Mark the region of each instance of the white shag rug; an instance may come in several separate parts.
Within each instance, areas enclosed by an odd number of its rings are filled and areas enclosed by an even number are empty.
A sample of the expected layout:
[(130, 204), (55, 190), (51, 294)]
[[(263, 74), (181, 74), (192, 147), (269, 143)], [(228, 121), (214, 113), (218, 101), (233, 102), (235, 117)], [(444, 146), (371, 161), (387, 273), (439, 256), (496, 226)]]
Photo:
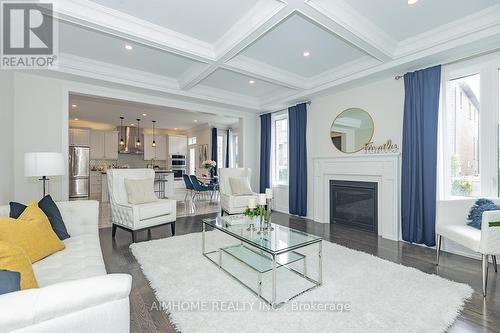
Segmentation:
[[(473, 291), (469, 285), (454, 282), (338, 245), (323, 240), (323, 285), (299, 296), (277, 310), (269, 309), (252, 293), (220, 269), (201, 254), (201, 232), (186, 235), (132, 244), (131, 248), (156, 294), (159, 304), (151, 304), (150, 311), (162, 310), (168, 313), (173, 324), (179, 331), (187, 333), (201, 332), (205, 333), (284, 332), (288, 333), (381, 332), (388, 333), (419, 332), (443, 332), (453, 323)], [(291, 279), (287, 269), (278, 269), (279, 297), (297, 288), (306, 286), (295, 273)], [(221, 246), (238, 243), (220, 231), (207, 232), (207, 250), (213, 250)], [(226, 254), (222, 261), (251, 283), (255, 282), (256, 274), (236, 265)], [(317, 272), (317, 245), (302, 253), (311, 255), (307, 263), (308, 275), (314, 277)], [(269, 294), (270, 274), (265, 274), (263, 280), (263, 294)]]

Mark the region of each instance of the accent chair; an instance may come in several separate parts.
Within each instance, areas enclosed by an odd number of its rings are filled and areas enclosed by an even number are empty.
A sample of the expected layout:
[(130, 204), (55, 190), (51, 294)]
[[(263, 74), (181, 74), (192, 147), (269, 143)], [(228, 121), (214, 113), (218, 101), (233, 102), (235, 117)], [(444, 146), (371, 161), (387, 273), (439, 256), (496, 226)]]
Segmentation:
[[(486, 297), (489, 265), (489, 258), (491, 257), (494, 267), (496, 273), (497, 269), (496, 255), (500, 255), (500, 211), (484, 211), (482, 217), (482, 226), (480, 230), (467, 225), (467, 219), (469, 211), (477, 199), (472, 198), (470, 199), (463, 199), (441, 200), (437, 202), (436, 227), (436, 235), (437, 239), (436, 248), (436, 263), (439, 265), (441, 247), (443, 238), (451, 240), (475, 252), (481, 254), (483, 282), (482, 287), (483, 297)], [(496, 205), (500, 204), (500, 199), (491, 199)]]
[(176, 200), (168, 199), (159, 199), (156, 201), (140, 204), (133, 204), (129, 203), (128, 197), (125, 184), (125, 179), (141, 180), (146, 179), (151, 179), (151, 191), (153, 191), (155, 172), (151, 169), (112, 169), (107, 171), (112, 220), (112, 237), (114, 238), (116, 233), (117, 227), (132, 233), (132, 242), (136, 241), (137, 232), (147, 230), (150, 236), (150, 228), (169, 224), (171, 227), (172, 235), (175, 235), (176, 207)]

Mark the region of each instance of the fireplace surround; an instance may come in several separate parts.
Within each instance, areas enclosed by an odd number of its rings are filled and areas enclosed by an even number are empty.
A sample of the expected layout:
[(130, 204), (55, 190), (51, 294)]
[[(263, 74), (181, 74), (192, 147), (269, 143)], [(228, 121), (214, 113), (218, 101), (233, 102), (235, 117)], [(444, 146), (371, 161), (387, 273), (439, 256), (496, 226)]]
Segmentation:
[(330, 223), (330, 180), (374, 182), (378, 185), (377, 201), (378, 205), (377, 214), (378, 225), (377, 232), (379, 236), (396, 241), (401, 239), (400, 222), (400, 154), (348, 154), (336, 157), (314, 157), (312, 172), (313, 195), (310, 201), (310, 206), (313, 210), (313, 220), (322, 223)]

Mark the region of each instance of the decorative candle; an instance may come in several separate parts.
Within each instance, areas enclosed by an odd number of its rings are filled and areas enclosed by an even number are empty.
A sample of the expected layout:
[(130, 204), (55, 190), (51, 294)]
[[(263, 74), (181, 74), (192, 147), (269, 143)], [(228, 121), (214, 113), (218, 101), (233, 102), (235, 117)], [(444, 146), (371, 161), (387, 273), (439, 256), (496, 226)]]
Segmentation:
[(251, 198), (249, 199), (248, 208), (252, 209), (256, 208), (256, 202), (255, 198)]
[(268, 199), (272, 199), (273, 197), (273, 193), (271, 188), (267, 188), (265, 191), (266, 198)]
[(266, 194), (259, 194), (258, 199), (259, 197), (259, 205), (266, 205)]

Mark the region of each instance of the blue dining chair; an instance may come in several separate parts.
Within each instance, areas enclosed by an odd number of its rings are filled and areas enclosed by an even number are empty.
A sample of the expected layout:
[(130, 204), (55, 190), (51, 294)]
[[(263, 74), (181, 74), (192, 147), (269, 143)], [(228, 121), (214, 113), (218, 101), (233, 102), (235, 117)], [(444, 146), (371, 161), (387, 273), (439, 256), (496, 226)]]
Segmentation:
[(206, 185), (199, 181), (197, 177), (195, 175), (191, 175), (189, 176), (195, 192), (193, 199), (194, 201), (199, 193), (200, 194), (211, 192), (211, 197), (212, 197), (214, 189), (214, 185)]
[(186, 194), (184, 200), (185, 202), (188, 196), (189, 194), (192, 200), (194, 193), (195, 190), (190, 178), (189, 175), (185, 174), (183, 174), (183, 178), (186, 188)]

